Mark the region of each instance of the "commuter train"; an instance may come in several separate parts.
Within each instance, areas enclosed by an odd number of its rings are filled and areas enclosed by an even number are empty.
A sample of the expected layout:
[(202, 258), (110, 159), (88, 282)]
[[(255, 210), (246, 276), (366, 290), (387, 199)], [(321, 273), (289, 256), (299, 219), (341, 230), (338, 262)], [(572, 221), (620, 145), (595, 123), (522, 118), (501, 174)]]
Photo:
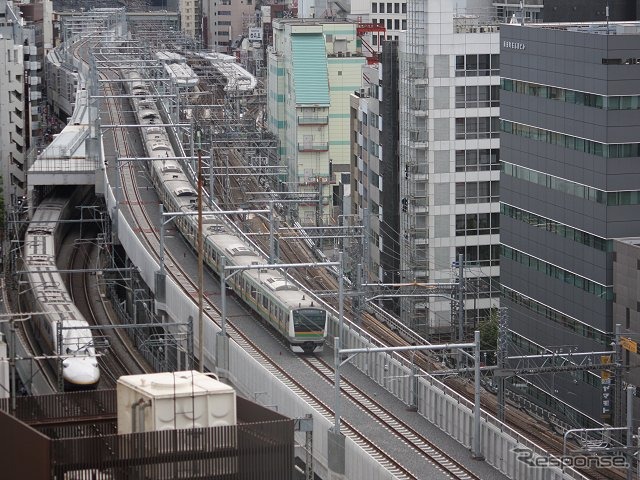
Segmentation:
[[(24, 268), (29, 286), (27, 292), (33, 312), (43, 312), (33, 316), (32, 322), (36, 336), (43, 347), (52, 355), (60, 353), (64, 356), (62, 373), (65, 391), (96, 388), (100, 379), (100, 372), (93, 344), (93, 338), (87, 322), (69, 295), (56, 264), (56, 251), (64, 236), (65, 224), (58, 221), (69, 218), (71, 208), (76, 204), (78, 193), (73, 194), (69, 188), (62, 188), (54, 192), (38, 205), (27, 229), (24, 244)], [(61, 331), (62, 342), (61, 349), (58, 345), (58, 325), (64, 327)]]
[[(262, 318), (280, 333), (295, 353), (310, 353), (322, 351), (326, 335), (326, 328), (329, 312), (292, 282), (291, 278), (279, 270), (268, 267), (268, 261), (249, 241), (232, 231), (219, 216), (205, 214), (203, 218), (204, 258), (207, 265), (220, 275), (221, 260), (224, 256), (226, 266), (264, 265), (263, 269), (242, 270), (228, 280), (228, 286)], [(154, 125), (163, 123), (155, 102), (146, 82), (137, 71), (127, 71), (124, 85), (131, 96), (132, 106), (141, 127), (141, 134), (147, 155), (152, 159), (149, 166), (154, 185), (167, 211), (176, 212), (197, 212), (197, 194), (179, 162), (170, 158), (176, 156), (165, 128)], [(195, 248), (198, 226), (197, 215), (177, 216), (174, 221), (187, 240)]]

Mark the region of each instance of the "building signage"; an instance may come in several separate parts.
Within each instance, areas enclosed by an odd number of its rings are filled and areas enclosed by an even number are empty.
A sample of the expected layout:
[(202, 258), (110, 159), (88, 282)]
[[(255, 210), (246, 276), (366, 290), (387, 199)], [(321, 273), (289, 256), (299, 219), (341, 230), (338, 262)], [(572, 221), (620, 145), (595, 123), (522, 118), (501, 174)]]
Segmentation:
[(622, 348), (629, 351), (634, 353), (638, 353), (638, 346), (637, 342), (625, 337), (620, 337), (620, 344)]
[[(612, 403), (612, 383), (611, 372), (608, 370), (602, 370), (601, 373), (602, 395), (602, 419), (611, 419)], [(606, 365), (611, 364), (611, 356), (600, 356), (601, 363)]]
[(503, 42), (503, 47), (507, 49), (521, 50), (525, 50), (526, 49), (526, 45), (521, 42), (517, 42), (505, 40)]
[(252, 41), (262, 41), (263, 37), (262, 30), (262, 28), (256, 27), (250, 27), (249, 30), (249, 40)]

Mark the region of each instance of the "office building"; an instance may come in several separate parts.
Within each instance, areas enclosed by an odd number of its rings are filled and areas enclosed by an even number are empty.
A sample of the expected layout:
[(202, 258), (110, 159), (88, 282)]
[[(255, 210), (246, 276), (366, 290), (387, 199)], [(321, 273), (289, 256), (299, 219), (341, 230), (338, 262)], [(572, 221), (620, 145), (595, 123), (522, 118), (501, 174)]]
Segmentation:
[[(408, 29), (399, 46), (400, 71), (399, 92), (400, 135), (399, 178), (399, 281), (424, 283), (451, 282), (455, 276), (454, 262), (460, 254), (464, 255), (467, 298), (465, 305), (467, 324), (472, 325), (488, 316), (491, 308), (497, 305), (499, 266), (499, 103), (500, 59), (499, 28), (490, 2), (462, 2), (455, 6), (449, 0), (435, 0), (426, 2), (408, 2)], [(451, 299), (440, 297), (403, 298), (402, 319), (406, 324), (426, 335), (451, 333)], [(472, 10), (466, 13), (465, 4)]]
[(231, 0), (210, 0), (203, 3), (203, 39), (205, 46), (215, 52), (228, 53), (232, 53), (233, 49), (239, 47), (240, 39), (241, 35), (247, 37), (249, 25), (257, 24), (256, 7), (254, 0), (242, 0), (232, 3)]
[[(501, 237), (501, 277), (503, 288), (502, 306), (508, 307), (513, 350), (523, 354), (553, 352), (565, 355), (570, 352), (607, 351), (612, 341), (615, 288), (613, 282), (613, 238), (634, 237), (640, 232), (640, 189), (640, 81), (638, 53), (640, 45), (640, 23), (608, 23), (503, 25), (501, 32)], [(526, 392), (545, 404), (553, 406), (569, 420), (584, 424), (590, 420), (610, 420), (611, 414), (607, 391), (603, 391), (600, 372), (557, 373), (527, 378), (547, 393), (529, 387)], [(569, 408), (574, 407), (585, 413), (586, 417)]]

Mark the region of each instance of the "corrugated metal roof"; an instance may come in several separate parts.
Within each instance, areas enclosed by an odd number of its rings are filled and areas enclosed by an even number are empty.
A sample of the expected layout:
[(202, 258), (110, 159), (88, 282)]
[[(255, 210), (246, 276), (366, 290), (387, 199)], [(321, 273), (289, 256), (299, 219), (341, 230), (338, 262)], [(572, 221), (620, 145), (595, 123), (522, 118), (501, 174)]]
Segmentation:
[(330, 102), (328, 83), (327, 61), (324, 38), (323, 34), (293, 34), (292, 39), (292, 53), (296, 104), (315, 104), (328, 106)]

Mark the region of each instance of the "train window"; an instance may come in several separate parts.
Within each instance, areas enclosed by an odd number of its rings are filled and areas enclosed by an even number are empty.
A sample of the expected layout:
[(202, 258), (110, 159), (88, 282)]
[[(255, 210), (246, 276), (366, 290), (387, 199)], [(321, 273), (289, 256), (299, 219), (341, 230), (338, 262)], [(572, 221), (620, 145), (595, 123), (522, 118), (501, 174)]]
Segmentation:
[(269, 306), (269, 300), (267, 296), (265, 294), (262, 299), (262, 303), (265, 308), (268, 308)]
[(326, 312), (320, 309), (312, 308), (302, 308), (294, 310), (293, 314), (294, 328), (296, 333), (303, 332), (313, 332), (322, 330), (325, 328), (326, 318)]
[(252, 285), (250, 289), (250, 294), (252, 298), (256, 299), (256, 296), (257, 292), (255, 286)]

